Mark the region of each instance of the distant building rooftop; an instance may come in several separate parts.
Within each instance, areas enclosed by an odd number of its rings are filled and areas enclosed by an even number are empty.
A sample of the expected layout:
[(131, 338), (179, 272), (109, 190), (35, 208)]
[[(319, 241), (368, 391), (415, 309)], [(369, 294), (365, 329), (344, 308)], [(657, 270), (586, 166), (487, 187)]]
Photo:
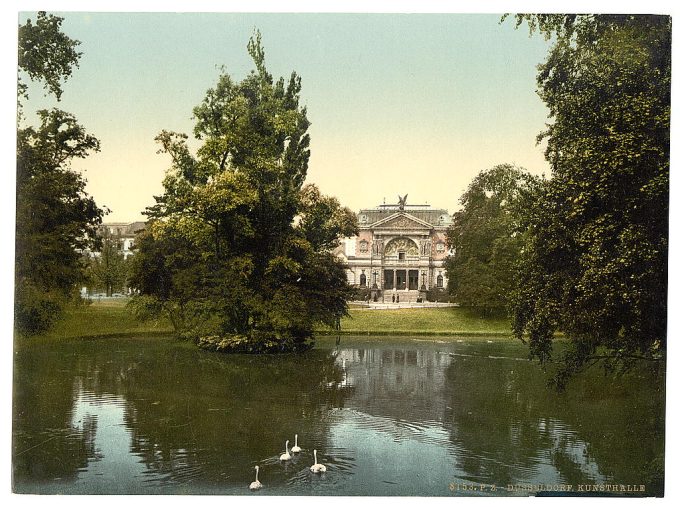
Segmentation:
[(134, 236), (138, 232), (146, 228), (146, 223), (142, 221), (137, 221), (133, 222), (105, 222), (101, 224), (100, 229), (108, 229), (110, 234), (125, 236)]
[(365, 208), (360, 210), (357, 214), (360, 226), (368, 226), (385, 218), (393, 214), (402, 212), (424, 221), (434, 226), (448, 226), (451, 222), (451, 217), (446, 209), (440, 208), (434, 208), (428, 204), (420, 204), (412, 205), (406, 204), (402, 205), (398, 204), (383, 204), (372, 208)]

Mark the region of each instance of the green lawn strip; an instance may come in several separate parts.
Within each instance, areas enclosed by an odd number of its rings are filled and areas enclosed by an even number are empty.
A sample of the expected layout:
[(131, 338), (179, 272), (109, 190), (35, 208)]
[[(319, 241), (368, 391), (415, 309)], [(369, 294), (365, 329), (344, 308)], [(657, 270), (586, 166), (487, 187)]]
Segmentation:
[(49, 332), (34, 338), (49, 340), (58, 340), (78, 338), (118, 337), (136, 334), (166, 334), (172, 332), (172, 328), (170, 324), (164, 321), (156, 322), (140, 322), (126, 308), (126, 299), (119, 300), (108, 300), (94, 301), (90, 304), (80, 305), (67, 309), (64, 318), (57, 322)]
[[(356, 335), (395, 336), (454, 336), (479, 337), (491, 335), (511, 336), (509, 320), (502, 318), (482, 317), (466, 309), (450, 308), (421, 308), (373, 310), (362, 308), (351, 308), (349, 317), (342, 319), (340, 332), (322, 326), (316, 330), (318, 335)], [(96, 300), (89, 304), (77, 306), (67, 310), (65, 318), (58, 322), (51, 331), (32, 340), (47, 340), (82, 339), (104, 337), (121, 337), (135, 335), (149, 335), (173, 333), (172, 327), (167, 321), (153, 322), (140, 322), (127, 310), (125, 298), (118, 300)]]
[[(463, 336), (502, 335), (511, 335), (509, 320), (502, 318), (492, 318), (482, 317), (466, 309), (456, 308), (439, 308), (385, 309), (375, 310), (351, 308), (349, 317), (342, 319), (341, 324), (340, 334), (402, 335), (432, 335), (439, 336), (450, 335)], [(326, 328), (320, 328), (316, 331), (320, 334), (338, 334), (338, 331)]]

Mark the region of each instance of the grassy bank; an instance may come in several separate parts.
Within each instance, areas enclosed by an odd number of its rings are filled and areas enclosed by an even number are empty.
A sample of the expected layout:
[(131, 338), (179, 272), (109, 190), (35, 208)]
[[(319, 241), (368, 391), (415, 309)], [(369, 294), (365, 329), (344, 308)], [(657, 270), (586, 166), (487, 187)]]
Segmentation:
[(172, 331), (172, 327), (169, 322), (140, 322), (126, 309), (126, 299), (96, 301), (67, 309), (65, 317), (61, 320), (47, 333), (39, 338), (52, 339), (65, 339), (90, 337), (121, 336), (135, 334), (160, 333), (167, 333)]
[[(428, 308), (389, 310), (369, 310), (362, 308), (350, 308), (350, 316), (341, 321), (341, 334), (374, 335), (426, 335), (441, 336), (445, 335), (468, 336), (495, 334), (510, 334), (509, 321), (501, 318), (483, 318), (465, 309), (457, 308)], [(171, 333), (172, 328), (169, 322), (141, 322), (135, 319), (126, 308), (126, 301), (122, 299), (94, 301), (90, 304), (69, 309), (63, 319), (48, 333), (38, 339), (67, 339), (93, 337), (109, 337), (130, 335)], [(337, 334), (337, 332), (324, 327), (317, 330), (319, 334)]]
[[(469, 336), (495, 334), (505, 334), (509, 335), (511, 331), (509, 321), (503, 318), (484, 318), (466, 309), (450, 308), (414, 308), (393, 310), (389, 309), (372, 310), (361, 308), (351, 308), (349, 317), (342, 319), (340, 333), (345, 334), (390, 335), (463, 335)], [(338, 332), (325, 329), (318, 332), (330, 334), (334, 334)]]

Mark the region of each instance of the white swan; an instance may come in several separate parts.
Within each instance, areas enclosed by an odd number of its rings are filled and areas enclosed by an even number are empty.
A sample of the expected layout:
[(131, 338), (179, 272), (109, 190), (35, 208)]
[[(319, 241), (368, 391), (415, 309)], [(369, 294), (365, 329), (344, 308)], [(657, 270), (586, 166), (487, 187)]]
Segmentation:
[(315, 473), (319, 473), (326, 472), (326, 466), (322, 464), (318, 464), (317, 461), (317, 452), (315, 448), (313, 452), (314, 453), (314, 457), (315, 461), (314, 465), (310, 467), (311, 472)]
[(280, 460), (282, 461), (286, 461), (291, 460), (292, 457), (291, 456), (288, 450), (288, 446), (289, 442), (287, 439), (286, 444), (286, 452), (280, 456)]
[(291, 452), (296, 453), (297, 453), (301, 452), (301, 448), (298, 445), (298, 436), (299, 435), (295, 434), (295, 445), (291, 448)]
[(252, 490), (257, 490), (261, 488), (262, 488), (262, 484), (258, 479), (259, 466), (256, 465), (255, 468), (256, 474), (255, 481), (251, 482), (250, 486), (249, 484), (249, 489)]

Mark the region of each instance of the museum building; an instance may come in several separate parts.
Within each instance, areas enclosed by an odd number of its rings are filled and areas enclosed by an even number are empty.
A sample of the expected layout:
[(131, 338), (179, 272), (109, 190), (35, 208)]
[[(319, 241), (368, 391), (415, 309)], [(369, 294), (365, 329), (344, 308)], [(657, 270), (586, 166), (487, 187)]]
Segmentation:
[(368, 289), (372, 300), (411, 302), (425, 299), (427, 291), (433, 288), (445, 289), (448, 282), (443, 262), (450, 253), (446, 245), (446, 230), (451, 223), (451, 217), (446, 209), (433, 208), (429, 205), (406, 205), (406, 195), (396, 204), (385, 204), (372, 208), (360, 210), (358, 214), (359, 232), (358, 236), (343, 239), (336, 253), (347, 265), (348, 283), (356, 287)]

